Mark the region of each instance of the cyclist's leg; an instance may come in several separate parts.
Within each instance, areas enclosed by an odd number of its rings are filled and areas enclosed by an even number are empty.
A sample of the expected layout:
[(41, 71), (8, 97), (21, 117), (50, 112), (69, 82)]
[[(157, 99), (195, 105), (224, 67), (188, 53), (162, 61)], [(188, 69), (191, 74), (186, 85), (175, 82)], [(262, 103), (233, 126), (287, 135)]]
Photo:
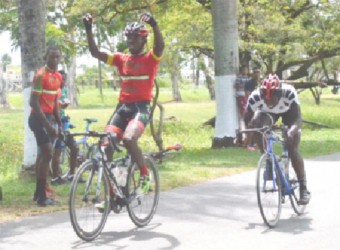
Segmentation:
[[(116, 139), (118, 143), (122, 138), (123, 137), (123, 133), (127, 125), (128, 121), (128, 119), (122, 115), (122, 111), (124, 107), (125, 106), (120, 103), (119, 103), (116, 108), (116, 109), (110, 118), (105, 128), (105, 132), (111, 132), (117, 135)], [(113, 153), (113, 149), (109, 145), (105, 150), (106, 156), (107, 154), (108, 161), (112, 161)]]
[[(300, 187), (300, 204), (308, 204), (310, 199), (310, 193), (307, 188), (307, 182), (304, 164), (304, 160), (299, 152), (299, 146), (301, 138), (301, 131), (300, 131), (294, 135), (292, 140), (287, 142), (287, 146), (289, 157), (291, 158), (291, 162), (294, 169), (296, 173)], [(288, 126), (288, 130), (293, 124), (292, 117), (287, 113), (282, 116), (283, 123)]]
[(144, 132), (145, 128), (149, 121), (151, 113), (150, 106), (149, 102), (140, 102), (135, 104), (136, 111), (127, 126), (124, 133), (123, 137), (123, 141), (124, 145), (127, 149), (131, 156), (133, 162), (135, 162), (139, 168), (141, 172), (141, 177), (148, 176), (148, 169), (144, 161), (144, 157), (142, 151), (138, 145), (138, 140)]

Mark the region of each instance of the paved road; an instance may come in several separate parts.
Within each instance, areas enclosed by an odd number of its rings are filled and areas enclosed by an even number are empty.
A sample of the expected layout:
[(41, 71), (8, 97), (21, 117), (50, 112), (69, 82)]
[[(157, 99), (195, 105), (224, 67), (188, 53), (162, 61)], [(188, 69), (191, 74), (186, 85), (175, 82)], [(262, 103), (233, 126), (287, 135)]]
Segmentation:
[(279, 224), (275, 229), (268, 229), (263, 223), (256, 203), (255, 186), (255, 175), (254, 171), (228, 177), (219, 178), (205, 183), (161, 193), (159, 208), (157, 213), (150, 225), (142, 229), (137, 229), (129, 219), (127, 213), (116, 215), (112, 213), (101, 235), (95, 240), (89, 243), (81, 241), (73, 231), (67, 213), (57, 213), (27, 218), (17, 221), (0, 224), (0, 249), (26, 250), (67, 249), (170, 249), (236, 249), (240, 250), (251, 249), (268, 249), (331, 250), (340, 249), (340, 205), (339, 201), (340, 187), (339, 183), (340, 169), (340, 153), (328, 156), (320, 157), (306, 161), (306, 165), (312, 197), (311, 202), (303, 216), (297, 217), (289, 205), (284, 206)]

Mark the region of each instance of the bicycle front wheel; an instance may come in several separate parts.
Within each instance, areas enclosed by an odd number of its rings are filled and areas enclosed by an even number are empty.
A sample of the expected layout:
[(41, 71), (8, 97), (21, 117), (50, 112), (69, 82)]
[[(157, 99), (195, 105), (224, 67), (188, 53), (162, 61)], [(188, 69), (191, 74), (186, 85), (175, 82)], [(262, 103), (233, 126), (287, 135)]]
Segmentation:
[(108, 185), (108, 178), (102, 166), (98, 168), (98, 164), (90, 160), (86, 160), (79, 168), (74, 177), (71, 188), (69, 198), (69, 212), (72, 226), (77, 235), (82, 239), (86, 241), (90, 241), (96, 238), (101, 232), (106, 222), (110, 209)]
[(158, 171), (156, 167), (154, 162), (149, 158), (145, 156), (145, 164), (147, 165), (149, 172), (149, 187), (146, 191), (141, 189), (140, 176), (140, 171), (137, 165), (135, 163), (129, 168), (127, 184), (127, 194), (129, 202), (128, 201), (127, 209), (129, 216), (134, 224), (139, 227), (143, 227), (149, 223), (153, 217), (156, 211), (159, 199), (159, 178)]
[(297, 215), (300, 215), (304, 213), (306, 206), (307, 205), (300, 205), (299, 202), (300, 186), (295, 171), (292, 166), (290, 158), (288, 160), (289, 163), (288, 172), (287, 180), (288, 179), (292, 189), (293, 189), (293, 191), (289, 196), (292, 207), (294, 211)]
[(266, 225), (270, 227), (270, 228), (275, 227), (279, 219), (281, 211), (281, 201), (282, 193), (281, 182), (276, 169), (274, 166), (273, 161), (269, 155), (263, 154), (258, 162), (256, 182), (257, 192), (257, 200), (261, 215)]

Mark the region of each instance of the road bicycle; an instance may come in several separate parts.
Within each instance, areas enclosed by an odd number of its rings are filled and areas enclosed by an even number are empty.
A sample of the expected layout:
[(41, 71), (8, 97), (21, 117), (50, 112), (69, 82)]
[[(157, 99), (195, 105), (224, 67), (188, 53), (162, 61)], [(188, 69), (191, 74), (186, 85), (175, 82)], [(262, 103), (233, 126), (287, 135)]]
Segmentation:
[[(141, 189), (140, 172), (139, 168), (131, 159), (130, 154), (122, 154), (123, 147), (115, 142), (115, 138), (111, 133), (103, 132), (91, 132), (87, 133), (77, 133), (80, 135), (99, 138), (95, 153), (92, 159), (88, 159), (78, 168), (71, 186), (69, 198), (69, 212), (72, 226), (76, 234), (82, 239), (86, 241), (90, 241), (96, 238), (102, 231), (111, 210), (118, 214), (125, 207), (132, 222), (138, 227), (142, 227), (148, 224), (154, 216), (157, 208), (159, 197), (159, 179), (158, 170), (152, 158), (149, 154), (144, 154), (144, 159), (149, 171), (149, 187), (146, 191)], [(114, 156), (113, 161), (109, 162), (105, 153), (105, 149), (109, 146), (114, 150)], [(79, 180), (83, 179), (85, 183)]]
[[(81, 165), (86, 159), (90, 158), (94, 148), (94, 145), (88, 142), (88, 136), (84, 135), (76, 140), (78, 150), (77, 157), (77, 166)], [(66, 145), (64, 141), (61, 149), (60, 162), (60, 176), (64, 179), (68, 177), (70, 172), (70, 149)], [(77, 135), (74, 133), (70, 133), (70, 129), (76, 128), (70, 122), (70, 116), (64, 116), (62, 120), (64, 134), (66, 139), (68, 135), (74, 137)], [(85, 118), (84, 120), (86, 123), (85, 130), (85, 134), (89, 132), (91, 124), (97, 122), (97, 119), (93, 118)]]
[[(297, 215), (303, 214), (306, 206), (304, 205), (300, 205), (298, 197), (300, 192), (297, 177), (293, 168), (291, 162), (286, 145), (287, 129), (284, 125), (281, 125), (278, 132), (275, 126), (265, 126), (261, 128), (252, 128), (239, 131), (239, 133), (258, 133), (262, 134), (263, 141), (263, 145), (265, 145), (265, 153), (263, 154), (258, 162), (256, 179), (257, 201), (260, 212), (265, 224), (271, 228), (276, 226), (280, 217), (282, 204), (286, 202), (286, 197), (289, 197), (292, 208)], [(277, 153), (280, 152), (281, 156)]]

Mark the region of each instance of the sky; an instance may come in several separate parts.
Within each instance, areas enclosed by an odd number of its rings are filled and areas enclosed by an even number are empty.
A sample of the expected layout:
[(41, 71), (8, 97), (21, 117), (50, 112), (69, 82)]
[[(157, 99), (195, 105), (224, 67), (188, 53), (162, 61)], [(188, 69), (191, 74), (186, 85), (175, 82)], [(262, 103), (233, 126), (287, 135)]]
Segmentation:
[(8, 31), (0, 33), (0, 58), (6, 53), (10, 55), (12, 59), (12, 61), (11, 65), (21, 65), (21, 60), (20, 51), (19, 47), (18, 49), (13, 51), (13, 50), (11, 47), (10, 35)]

